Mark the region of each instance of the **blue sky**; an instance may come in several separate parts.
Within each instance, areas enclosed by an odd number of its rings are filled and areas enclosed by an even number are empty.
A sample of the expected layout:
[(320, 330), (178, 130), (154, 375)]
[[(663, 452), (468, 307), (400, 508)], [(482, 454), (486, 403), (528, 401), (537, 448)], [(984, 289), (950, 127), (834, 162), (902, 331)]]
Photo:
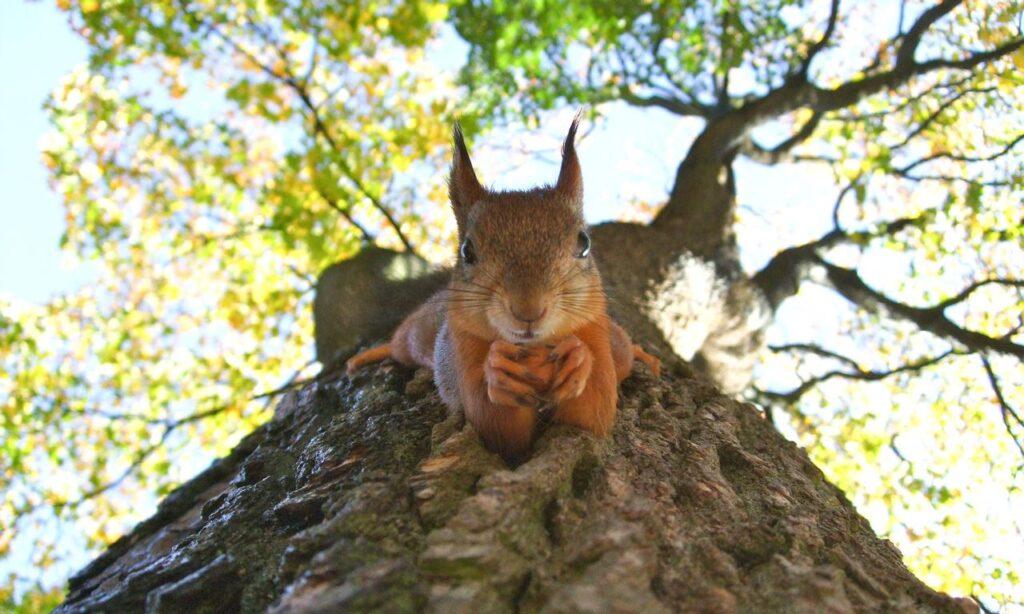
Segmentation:
[(61, 199), (47, 186), (47, 174), (39, 156), (38, 142), (49, 126), (41, 105), (61, 77), (86, 58), (86, 47), (78, 37), (71, 35), (64, 19), (52, 3), (13, 2), (8, 0), (0, 5), (0, 110), (0, 221), (0, 294), (9, 294), (35, 302), (42, 302), (55, 293), (75, 288), (89, 278), (82, 268), (73, 269), (63, 266), (59, 242), (63, 229)]

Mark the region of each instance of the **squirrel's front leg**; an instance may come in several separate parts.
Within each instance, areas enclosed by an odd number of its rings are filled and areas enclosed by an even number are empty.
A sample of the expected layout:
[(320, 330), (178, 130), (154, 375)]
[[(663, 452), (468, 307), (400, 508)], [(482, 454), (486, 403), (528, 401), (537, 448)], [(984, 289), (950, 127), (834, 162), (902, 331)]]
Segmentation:
[(517, 361), (518, 347), (500, 340), (490, 344), (480, 339), (457, 337), (454, 341), (459, 347), (455, 353), (461, 363), (458, 368), (461, 375), (459, 384), (461, 400), (466, 417), (489, 449), (498, 453), (508, 462), (518, 462), (529, 452), (537, 421), (537, 410), (544, 401), (535, 394), (535, 387), (530, 383), (535, 378), (528, 369)]
[(603, 437), (609, 433), (613, 424), (617, 403), (617, 389), (618, 379), (615, 366), (613, 362), (608, 329), (594, 322), (558, 343), (552, 351), (552, 356), (558, 366), (556, 370), (549, 397), (556, 406), (554, 417), (555, 422), (575, 425)]

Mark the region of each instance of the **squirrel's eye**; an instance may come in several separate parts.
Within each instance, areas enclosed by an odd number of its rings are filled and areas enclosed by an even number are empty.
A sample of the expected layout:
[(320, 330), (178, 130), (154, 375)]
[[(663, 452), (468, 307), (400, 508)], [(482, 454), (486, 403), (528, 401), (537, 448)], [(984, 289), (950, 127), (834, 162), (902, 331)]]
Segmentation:
[(581, 259), (589, 256), (591, 248), (591, 241), (589, 235), (584, 231), (580, 231), (578, 235), (576, 257)]
[(460, 254), (464, 264), (471, 265), (475, 264), (477, 259), (472, 242), (467, 238), (462, 244), (460, 248)]

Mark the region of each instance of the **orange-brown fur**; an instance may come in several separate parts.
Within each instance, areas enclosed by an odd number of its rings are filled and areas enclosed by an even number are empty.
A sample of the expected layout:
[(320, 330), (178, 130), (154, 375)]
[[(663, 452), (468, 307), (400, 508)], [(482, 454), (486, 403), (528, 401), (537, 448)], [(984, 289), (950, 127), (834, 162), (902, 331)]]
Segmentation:
[(455, 153), (450, 184), (452, 206), (459, 226), (460, 252), (451, 283), (411, 315), (398, 327), (389, 343), (360, 353), (348, 362), (349, 371), (384, 358), (433, 368), (438, 389), (447, 404), (460, 407), (488, 447), (514, 462), (527, 454), (542, 416), (606, 436), (614, 423), (618, 383), (630, 373), (637, 358), (658, 372), (658, 360), (630, 342), (628, 334), (608, 317), (600, 277), (590, 252), (582, 215), (582, 178), (574, 146), (575, 120), (564, 145), (560, 177), (554, 186), (524, 191), (495, 192), (486, 190), (478, 183), (460, 132), (456, 130)]

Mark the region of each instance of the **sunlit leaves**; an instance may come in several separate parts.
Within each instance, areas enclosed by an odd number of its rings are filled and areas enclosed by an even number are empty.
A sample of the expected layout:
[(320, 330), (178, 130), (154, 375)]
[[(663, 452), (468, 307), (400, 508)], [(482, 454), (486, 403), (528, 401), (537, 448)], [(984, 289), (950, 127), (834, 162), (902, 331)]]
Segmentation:
[(0, 471), (0, 555), (31, 560), (17, 582), (26, 587), (53, 565), (82, 564), (79, 540), (61, 540), (59, 531), (85, 535), (89, 548), (108, 543), (151, 510), (156, 497), (197, 471), (267, 417), (271, 398), (258, 398), (302, 370), (313, 358), (310, 307), (314, 277), (327, 265), (358, 250), (369, 235), (384, 245), (400, 246), (385, 209), (423, 254), (434, 257), (450, 232), (444, 212), (443, 171), (453, 105), (451, 79), (433, 71), (421, 48), (447, 13), (444, 5), (432, 2), (373, 3), (157, 2), (107, 7), (84, 1), (64, 3), (72, 25), (90, 44), (90, 64), (63, 78), (46, 105), (54, 128), (42, 144), (43, 161), (65, 206), (65, 248), (78, 258), (96, 262), (101, 274), (94, 285), (40, 307), (6, 300), (0, 304), (0, 445), (4, 453)]
[(470, 59), (462, 77), (474, 89), (474, 99), (506, 116), (535, 117), (537, 112), (561, 104), (599, 103), (611, 100), (648, 101), (657, 98), (674, 99), (710, 110), (731, 95), (763, 94), (768, 86), (775, 86), (792, 69), (799, 46), (807, 37), (800, 31), (800, 23), (824, 17), (813, 3), (790, 0), (774, 0), (770, 2), (574, 2), (459, 2), (453, 13), (458, 32), (472, 44)]

